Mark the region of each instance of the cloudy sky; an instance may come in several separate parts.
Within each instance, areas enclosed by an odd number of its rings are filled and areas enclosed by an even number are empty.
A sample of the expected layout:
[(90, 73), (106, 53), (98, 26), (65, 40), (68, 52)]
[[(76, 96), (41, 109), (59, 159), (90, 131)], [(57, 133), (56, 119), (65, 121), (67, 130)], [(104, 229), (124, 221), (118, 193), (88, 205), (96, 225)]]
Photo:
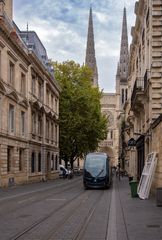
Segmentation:
[(53, 59), (55, 61), (62, 62), (68, 60), (73, 60), (81, 64), (85, 61), (85, 56), (87, 36), (88, 22), (89, 10), (90, 4), (92, 1), (93, 13), (93, 18), (95, 41), (96, 58), (98, 67), (99, 77), (99, 83), (100, 89), (104, 89), (104, 92), (115, 92), (115, 79), (117, 64), (119, 58), (121, 33), (123, 10), (124, 4), (127, 9), (127, 16), (129, 40), (131, 42), (130, 30), (133, 25), (135, 20), (134, 9), (135, 0), (66, 0), (14, 0), (14, 20), (21, 30), (26, 30), (27, 23), (28, 21), (29, 29), (36, 31), (39, 37), (46, 48), (48, 57)]

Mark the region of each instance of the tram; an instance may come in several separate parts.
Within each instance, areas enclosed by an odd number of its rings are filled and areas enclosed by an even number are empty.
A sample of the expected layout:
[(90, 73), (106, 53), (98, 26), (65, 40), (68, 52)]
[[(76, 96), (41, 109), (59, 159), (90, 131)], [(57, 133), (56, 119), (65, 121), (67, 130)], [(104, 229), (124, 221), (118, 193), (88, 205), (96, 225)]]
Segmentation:
[(95, 153), (90, 153), (86, 155), (84, 163), (83, 174), (83, 181), (84, 189), (91, 188), (109, 188), (111, 184), (112, 180), (111, 168), (110, 164), (110, 160), (109, 156), (105, 153), (101, 152), (93, 152)]

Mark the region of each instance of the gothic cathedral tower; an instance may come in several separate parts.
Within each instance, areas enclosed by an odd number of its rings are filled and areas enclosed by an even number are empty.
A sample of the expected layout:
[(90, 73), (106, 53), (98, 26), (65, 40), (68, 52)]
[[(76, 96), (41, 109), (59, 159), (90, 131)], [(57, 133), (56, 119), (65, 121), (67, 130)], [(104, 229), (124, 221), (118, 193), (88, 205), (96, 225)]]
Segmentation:
[(123, 110), (124, 103), (127, 101), (127, 97), (128, 92), (127, 87), (128, 67), (129, 58), (128, 45), (128, 40), (127, 27), (126, 8), (124, 7), (123, 15), (122, 32), (121, 40), (120, 53), (120, 58), (117, 69), (116, 80), (116, 92), (118, 100), (119, 110)]
[(97, 87), (98, 85), (98, 73), (96, 61), (95, 52), (94, 34), (93, 31), (93, 22), (92, 11), (92, 7), (90, 7), (89, 18), (88, 31), (87, 40), (86, 55), (85, 64), (91, 68), (93, 72), (92, 83), (93, 86)]

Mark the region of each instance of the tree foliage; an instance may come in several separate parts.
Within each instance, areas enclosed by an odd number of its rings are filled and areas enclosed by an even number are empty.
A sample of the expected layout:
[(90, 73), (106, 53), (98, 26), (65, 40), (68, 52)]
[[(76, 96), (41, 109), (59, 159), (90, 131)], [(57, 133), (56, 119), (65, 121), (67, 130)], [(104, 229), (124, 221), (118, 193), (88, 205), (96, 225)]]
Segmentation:
[(98, 146), (98, 142), (106, 138), (107, 132), (107, 122), (106, 117), (101, 114), (101, 108), (100, 103), (101, 93), (98, 88), (94, 88), (91, 84), (92, 72), (87, 66), (81, 66), (73, 61), (68, 61), (61, 63), (54, 63), (55, 75), (56, 80), (60, 83), (62, 90), (60, 97), (59, 119), (60, 129), (60, 156), (65, 162), (70, 161), (72, 167), (73, 167), (73, 163), (77, 157), (81, 157), (88, 152), (96, 150)]

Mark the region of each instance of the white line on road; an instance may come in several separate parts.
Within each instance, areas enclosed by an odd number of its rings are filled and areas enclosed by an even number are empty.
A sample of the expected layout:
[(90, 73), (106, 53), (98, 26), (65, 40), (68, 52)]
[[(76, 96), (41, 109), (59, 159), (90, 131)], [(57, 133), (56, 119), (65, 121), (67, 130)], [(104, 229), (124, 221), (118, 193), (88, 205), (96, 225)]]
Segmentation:
[(46, 199), (46, 201), (66, 201), (66, 199)]
[(4, 197), (0, 198), (0, 201), (8, 200), (14, 198), (22, 196), (29, 194), (40, 192), (46, 190), (52, 189), (52, 188), (61, 186), (63, 184), (59, 184), (55, 186), (45, 187), (47, 188), (42, 188), (35, 190), (22, 193), (13, 195), (8, 197)]
[(18, 201), (18, 204), (25, 203), (23, 202), (34, 200), (36, 198), (31, 197), (33, 198), (28, 198), (21, 201)]

